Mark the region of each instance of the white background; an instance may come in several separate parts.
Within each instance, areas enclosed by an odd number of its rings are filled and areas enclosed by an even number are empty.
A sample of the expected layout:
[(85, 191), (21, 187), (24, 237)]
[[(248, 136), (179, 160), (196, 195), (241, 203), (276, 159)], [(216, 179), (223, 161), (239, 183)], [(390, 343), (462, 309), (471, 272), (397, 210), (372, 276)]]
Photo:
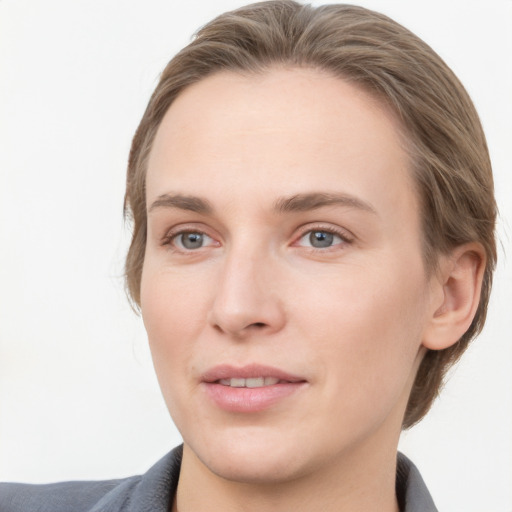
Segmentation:
[[(162, 68), (173, 54), (188, 42), (193, 32), (213, 16), (244, 3), (236, 0), (145, 0), (0, 0), (0, 480), (43, 482), (68, 479), (94, 479), (124, 476), (144, 471), (180, 440), (169, 418), (154, 377), (141, 320), (131, 312), (123, 292), (122, 267), (128, 232), (121, 219), (125, 168), (131, 138)], [(462, 360), (427, 420), (405, 435), (400, 448), (417, 463), (441, 511), (512, 512), (512, 170), (512, 0), (458, 1), (363, 0), (360, 4), (386, 13), (414, 31), (435, 48), (461, 78), (477, 105), (487, 134), (495, 172), (497, 194), (500, 205), (500, 259), (487, 328)]]

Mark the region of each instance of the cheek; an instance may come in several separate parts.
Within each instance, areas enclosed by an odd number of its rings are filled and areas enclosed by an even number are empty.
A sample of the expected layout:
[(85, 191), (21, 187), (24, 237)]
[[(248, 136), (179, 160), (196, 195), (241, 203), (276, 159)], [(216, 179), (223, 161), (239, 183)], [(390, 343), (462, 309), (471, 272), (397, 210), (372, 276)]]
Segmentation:
[[(405, 272), (398, 268), (381, 260), (378, 269), (369, 265), (348, 267), (324, 276), (302, 281), (302, 286), (294, 290), (292, 296), (301, 297), (300, 301), (295, 301), (299, 309), (295, 316), (317, 325), (319, 331), (331, 327), (335, 330), (341, 323), (344, 327), (340, 334), (346, 329), (353, 329), (355, 334), (360, 333), (358, 337), (363, 337), (373, 331), (375, 336), (364, 341), (373, 346), (373, 339), (383, 338), (393, 330), (404, 333), (418, 324), (426, 306), (426, 284), (421, 265), (416, 269)], [(308, 315), (307, 311), (315, 312)]]
[(345, 279), (333, 282), (324, 294), (309, 294), (308, 304), (303, 304), (302, 310), (310, 313), (296, 316), (303, 322), (302, 330), (313, 334), (314, 355), (324, 367), (322, 374), (333, 393), (340, 389), (351, 390), (347, 394), (353, 397), (354, 404), (361, 400), (373, 399), (380, 403), (401, 393), (413, 367), (420, 346), (426, 304), (425, 299), (423, 274), (420, 267), (414, 279), (403, 279), (400, 271), (389, 266), (389, 273), (367, 271), (361, 274), (355, 270), (347, 274)]
[(188, 358), (193, 346), (192, 341), (197, 338), (204, 327), (205, 311), (205, 293), (199, 294), (199, 286), (195, 280), (171, 271), (158, 269), (154, 271), (149, 264), (143, 271), (141, 286), (141, 310), (155, 367), (159, 380), (167, 380), (177, 374), (172, 369), (183, 365)]
[(176, 425), (181, 426), (185, 423), (187, 407), (186, 398), (190, 394), (189, 383), (185, 377), (184, 370), (190, 368), (193, 357), (194, 344), (193, 340), (199, 338), (204, 322), (199, 321), (206, 316), (202, 313), (196, 286), (191, 286), (189, 280), (185, 280), (170, 272), (145, 267), (141, 284), (141, 311), (148, 338), (153, 363), (158, 381), (169, 412)]

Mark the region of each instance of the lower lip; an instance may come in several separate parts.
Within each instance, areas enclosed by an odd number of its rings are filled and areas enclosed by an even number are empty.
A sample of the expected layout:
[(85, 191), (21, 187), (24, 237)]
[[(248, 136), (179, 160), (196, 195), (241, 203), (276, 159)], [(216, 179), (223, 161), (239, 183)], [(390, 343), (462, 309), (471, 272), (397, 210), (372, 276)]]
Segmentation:
[(216, 383), (203, 383), (203, 386), (209, 398), (220, 408), (229, 412), (242, 412), (246, 413), (263, 411), (273, 406), (302, 389), (306, 384), (306, 382), (282, 383), (269, 386), (253, 388), (249, 388), (241, 387), (239, 388), (227, 386)]

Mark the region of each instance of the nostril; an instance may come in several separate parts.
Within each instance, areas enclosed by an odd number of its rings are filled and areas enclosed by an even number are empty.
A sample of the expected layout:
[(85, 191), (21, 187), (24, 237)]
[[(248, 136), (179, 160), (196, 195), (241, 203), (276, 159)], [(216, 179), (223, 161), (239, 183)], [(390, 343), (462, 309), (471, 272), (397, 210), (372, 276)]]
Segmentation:
[(262, 328), (266, 326), (266, 324), (262, 322), (257, 322), (250, 325), (257, 328)]

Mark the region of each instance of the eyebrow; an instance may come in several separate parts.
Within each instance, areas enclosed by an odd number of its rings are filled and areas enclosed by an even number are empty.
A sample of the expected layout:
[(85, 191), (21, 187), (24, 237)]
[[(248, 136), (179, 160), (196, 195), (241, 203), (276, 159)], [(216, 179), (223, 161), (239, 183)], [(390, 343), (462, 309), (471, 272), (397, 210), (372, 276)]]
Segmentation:
[(194, 196), (191, 196), (179, 194), (162, 194), (152, 203), (148, 211), (150, 212), (158, 208), (175, 208), (183, 210), (190, 211), (202, 214), (209, 214), (213, 213), (213, 209), (210, 203), (205, 199)]
[(360, 199), (350, 195), (344, 194), (337, 194), (317, 192), (294, 195), (288, 198), (282, 198), (277, 200), (274, 207), (278, 212), (299, 212), (312, 210), (331, 205), (340, 206), (344, 206), (357, 209), (371, 213), (377, 214), (375, 208), (370, 204)]
[[(274, 204), (274, 210), (280, 213), (297, 212), (301, 212), (313, 210), (328, 206), (343, 206), (357, 209), (375, 214), (377, 213), (374, 207), (366, 202), (353, 196), (345, 194), (338, 194), (319, 192), (298, 194), (288, 197), (279, 198)], [(214, 209), (208, 200), (195, 196), (179, 194), (162, 194), (152, 203), (148, 211), (150, 212), (158, 208), (175, 208), (202, 214), (206, 215), (214, 213)]]

